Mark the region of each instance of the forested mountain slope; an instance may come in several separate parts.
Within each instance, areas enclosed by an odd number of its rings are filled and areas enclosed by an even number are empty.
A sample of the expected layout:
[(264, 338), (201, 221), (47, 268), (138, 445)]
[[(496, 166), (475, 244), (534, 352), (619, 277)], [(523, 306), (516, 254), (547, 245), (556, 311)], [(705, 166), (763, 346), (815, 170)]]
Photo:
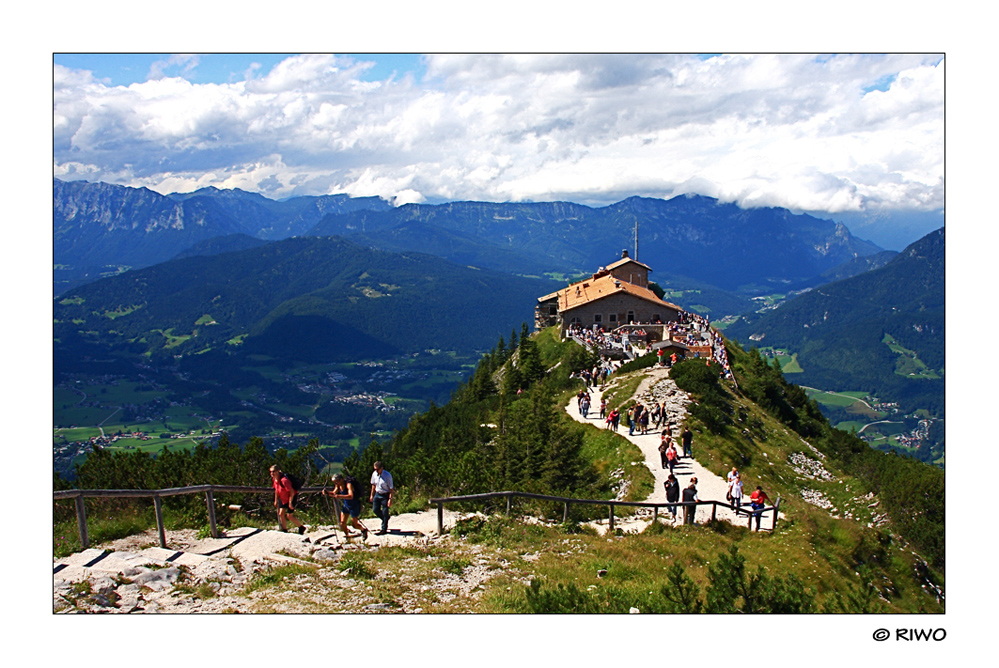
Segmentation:
[[(943, 227), (912, 244), (881, 268), (811, 290), (762, 315), (753, 314), (726, 328), (726, 335), (747, 344), (788, 348), (796, 352), (804, 373), (795, 375), (794, 382), (830, 390), (858, 389), (885, 396), (905, 407), (923, 407), (942, 417), (944, 409), (945, 325), (945, 234)], [(914, 374), (913, 355), (925, 366), (926, 371)], [(899, 346), (911, 353), (898, 353)]]
[(415, 253), (393, 254), (362, 247), (338, 238), (295, 238), (241, 251), (175, 260), (99, 281), (67, 293), (55, 303), (55, 335), (58, 340), (80, 337), (139, 353), (175, 355), (240, 345), (244, 351), (263, 351), (272, 356), (308, 360), (357, 360), (366, 356), (387, 357), (394, 352), (413, 352), (430, 348), (467, 351), (482, 350), (492, 345), (511, 325), (532, 319), (535, 298), (557, 287), (556, 283), (457, 266), (435, 257)]

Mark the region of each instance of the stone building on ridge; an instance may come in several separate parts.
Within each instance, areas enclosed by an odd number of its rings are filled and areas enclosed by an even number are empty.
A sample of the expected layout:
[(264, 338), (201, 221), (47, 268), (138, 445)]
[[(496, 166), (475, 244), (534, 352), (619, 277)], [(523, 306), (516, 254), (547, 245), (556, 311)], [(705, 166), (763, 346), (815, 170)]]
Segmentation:
[(681, 307), (659, 299), (649, 288), (648, 274), (652, 271), (650, 267), (628, 256), (628, 251), (623, 250), (621, 259), (606, 267), (602, 268), (590, 278), (572, 284), (565, 288), (539, 298), (535, 311), (535, 326), (537, 330), (558, 324), (562, 333), (576, 324), (588, 329), (598, 326), (609, 332), (619, 326), (635, 323), (666, 323), (679, 321)]

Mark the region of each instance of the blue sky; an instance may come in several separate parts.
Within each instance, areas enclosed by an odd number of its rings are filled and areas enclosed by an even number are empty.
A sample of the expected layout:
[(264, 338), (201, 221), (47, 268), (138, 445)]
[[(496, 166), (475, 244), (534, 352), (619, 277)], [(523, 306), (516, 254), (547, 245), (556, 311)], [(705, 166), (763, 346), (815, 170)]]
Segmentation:
[[(198, 84), (213, 83), (217, 84), (232, 83), (247, 78), (248, 74), (263, 76), (270, 72), (271, 68), (293, 54), (266, 53), (262, 54), (222, 54), (218, 53), (198, 54), (196, 58), (161, 53), (156, 54), (55, 53), (52, 62), (68, 68), (91, 71), (97, 79), (107, 81), (110, 86), (126, 86), (147, 81), (155, 72), (167, 76), (178, 76)], [(424, 70), (418, 54), (345, 54), (349, 57), (374, 63), (363, 76), (364, 80), (373, 81), (387, 79), (395, 73), (399, 76), (409, 72), (420, 78)]]
[[(245, 189), (273, 198), (334, 193), (383, 197), (396, 204), (458, 200), (503, 201), (571, 201), (600, 207), (634, 195), (666, 198), (685, 193), (707, 195), (745, 207), (776, 206), (851, 219), (850, 230), (889, 248), (899, 248), (943, 222), (943, 57), (938, 54), (426, 54), (82, 54), (54, 54), (54, 173), (57, 178), (102, 181), (168, 192), (186, 192), (207, 186)], [(900, 235), (882, 234), (882, 229), (905, 231)]]

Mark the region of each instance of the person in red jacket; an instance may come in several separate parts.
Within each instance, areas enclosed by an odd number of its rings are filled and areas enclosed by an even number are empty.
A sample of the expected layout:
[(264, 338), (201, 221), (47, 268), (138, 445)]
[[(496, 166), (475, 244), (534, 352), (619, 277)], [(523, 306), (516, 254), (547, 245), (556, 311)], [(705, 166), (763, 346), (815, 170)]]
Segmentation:
[(287, 532), (287, 521), (289, 520), (298, 527), (298, 532), (301, 536), (307, 531), (306, 527), (294, 514), (294, 499), (297, 494), (291, 482), (275, 464), (269, 468), (275, 495), (274, 505), (277, 510), (279, 525), (282, 532)]
[(756, 520), (756, 530), (759, 531), (761, 522), (762, 511), (770, 497), (763, 491), (761, 486), (757, 486), (755, 491), (750, 496), (751, 505), (754, 512), (753, 514)]

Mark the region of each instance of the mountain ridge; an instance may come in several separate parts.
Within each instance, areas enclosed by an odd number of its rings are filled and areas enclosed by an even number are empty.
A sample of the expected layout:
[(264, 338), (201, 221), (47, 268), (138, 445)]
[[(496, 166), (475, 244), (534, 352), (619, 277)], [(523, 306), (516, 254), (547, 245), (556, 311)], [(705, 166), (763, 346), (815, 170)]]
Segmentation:
[[(465, 264), (531, 275), (550, 272), (575, 275), (589, 272), (621, 248), (631, 248), (637, 226), (642, 261), (666, 274), (706, 281), (722, 290), (752, 295), (783, 290), (787, 285), (808, 281), (852, 259), (879, 253), (880, 247), (852, 236), (844, 225), (778, 208), (743, 209), (710, 197), (680, 195), (667, 200), (635, 196), (599, 209), (570, 202), (449, 202), (441, 204), (408, 204), (395, 208), (382, 199), (331, 195), (275, 201), (254, 193), (208, 187), (190, 193), (159, 195), (150, 190), (54, 179), (55, 264), (76, 268), (110, 265), (139, 268), (167, 260), (210, 238), (240, 233), (271, 241), (296, 236), (347, 236), (392, 250), (418, 240), (420, 250)], [(418, 239), (417, 223), (430, 233)], [(395, 241), (380, 234), (394, 229)], [(92, 269), (82, 281), (99, 274)]]

